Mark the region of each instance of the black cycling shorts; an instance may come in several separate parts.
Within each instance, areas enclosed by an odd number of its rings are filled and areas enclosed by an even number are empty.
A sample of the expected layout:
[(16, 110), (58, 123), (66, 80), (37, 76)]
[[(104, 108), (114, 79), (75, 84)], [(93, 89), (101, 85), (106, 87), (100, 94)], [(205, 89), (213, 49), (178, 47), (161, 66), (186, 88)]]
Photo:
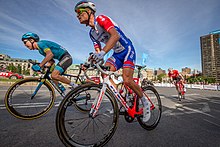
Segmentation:
[(66, 71), (66, 70), (72, 63), (72, 59), (71, 55), (67, 52), (65, 53), (64, 54), (61, 58), (57, 65), (55, 66), (55, 70), (59, 70), (61, 75), (62, 74)]

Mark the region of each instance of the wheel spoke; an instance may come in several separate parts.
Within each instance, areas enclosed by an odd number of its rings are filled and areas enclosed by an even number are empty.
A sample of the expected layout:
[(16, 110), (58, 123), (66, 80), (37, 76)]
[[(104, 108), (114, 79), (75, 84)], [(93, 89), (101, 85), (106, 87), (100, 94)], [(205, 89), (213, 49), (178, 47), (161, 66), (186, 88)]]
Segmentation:
[[(113, 110), (115, 106), (117, 109), (117, 104), (115, 100), (110, 96), (111, 94), (106, 93), (103, 97), (103, 99), (97, 114), (93, 119), (89, 114), (91, 112), (83, 109), (86, 108), (90, 109), (92, 104), (98, 96), (100, 91), (100, 86), (96, 84), (91, 85), (85, 85), (80, 88), (76, 91), (71, 92), (63, 101), (60, 106), (58, 110), (56, 121), (57, 125), (57, 129), (59, 133), (58, 134), (62, 142), (66, 145), (81, 146), (104, 145), (112, 136), (116, 129), (118, 117), (118, 113), (115, 113), (115, 111), (108, 111)], [(86, 93), (89, 94), (90, 98), (88, 101), (88, 106), (84, 103), (77, 103), (81, 100), (74, 102), (75, 106), (68, 105), (68, 101), (76, 99)], [(71, 137), (71, 140), (67, 139)]]
[(52, 92), (52, 88), (48, 83), (44, 83), (37, 93), (34, 99), (31, 99), (32, 94), (36, 87), (35, 85), (38, 85), (39, 81), (36, 77), (31, 79), (25, 79), (20, 81), (13, 85), (12, 84), (13, 87), (9, 89), (8, 93), (6, 97), (6, 103), (8, 111), (16, 117), (18, 118), (25, 119), (32, 119), (37, 118), (47, 113), (52, 106), (54, 101), (54, 93)]

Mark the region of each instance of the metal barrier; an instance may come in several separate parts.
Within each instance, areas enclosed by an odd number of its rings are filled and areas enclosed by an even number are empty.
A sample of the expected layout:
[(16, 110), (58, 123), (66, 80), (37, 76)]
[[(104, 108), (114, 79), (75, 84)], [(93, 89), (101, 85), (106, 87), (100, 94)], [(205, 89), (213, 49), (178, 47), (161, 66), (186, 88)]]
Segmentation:
[[(220, 91), (220, 85), (206, 85), (192, 84), (184, 84), (186, 88), (194, 89), (209, 90), (213, 90)], [(153, 85), (160, 87), (175, 87), (175, 85), (170, 83), (156, 83)]]

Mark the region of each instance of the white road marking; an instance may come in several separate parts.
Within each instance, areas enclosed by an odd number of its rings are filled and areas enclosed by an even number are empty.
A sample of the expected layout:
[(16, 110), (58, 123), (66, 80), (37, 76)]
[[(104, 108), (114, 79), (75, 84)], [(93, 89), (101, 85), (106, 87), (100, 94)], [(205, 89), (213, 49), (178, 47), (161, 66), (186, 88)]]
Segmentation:
[(212, 98), (209, 102), (211, 103), (220, 104), (220, 100), (212, 100)]
[(208, 121), (207, 122), (217, 126), (218, 127), (220, 127), (220, 125), (211, 121), (207, 120), (208, 119), (203, 119), (204, 121)]
[[(194, 109), (187, 106), (184, 106), (184, 104), (175, 103), (176, 110), (177, 108), (179, 111), (183, 111), (182, 112), (178, 112), (178, 113), (173, 112), (173, 110), (167, 110), (162, 113), (163, 114), (167, 116), (172, 115), (180, 115), (187, 114), (198, 113), (209, 116), (210, 117), (215, 118), (215, 117), (207, 113), (208, 112), (210, 112), (211, 111), (209, 106), (207, 102), (204, 102), (200, 103), (196, 103), (196, 105), (202, 105), (201, 109), (200, 107), (201, 111), (198, 109)], [(187, 103), (187, 105), (191, 105), (189, 104), (195, 105), (195, 103)]]
[[(200, 113), (211, 117), (215, 117), (209, 114), (204, 112), (197, 109), (194, 109), (189, 107), (183, 106), (182, 108), (186, 110), (189, 110), (191, 112), (183, 112), (186, 113), (190, 114), (193, 113)], [(206, 108), (207, 111), (208, 109), (210, 113), (210, 109), (208, 105), (208, 108)], [(207, 107), (206, 105), (205, 107)], [(203, 106), (203, 108), (204, 108), (204, 107)]]
[[(21, 104), (14, 104), (15, 108), (34, 108), (37, 107), (35, 108), (40, 107), (45, 107), (49, 105), (49, 103), (25, 103)], [(1, 104), (0, 107), (0, 109), (6, 109), (5, 105), (3, 104)], [(55, 102), (55, 107), (59, 106), (59, 102)]]
[[(185, 96), (190, 96), (201, 95), (199, 94), (194, 93), (190, 94), (185, 94)], [(178, 97), (178, 95), (170, 95), (173, 97)]]
[(176, 103), (175, 106), (179, 108), (182, 107), (183, 107), (183, 105), (178, 103)]

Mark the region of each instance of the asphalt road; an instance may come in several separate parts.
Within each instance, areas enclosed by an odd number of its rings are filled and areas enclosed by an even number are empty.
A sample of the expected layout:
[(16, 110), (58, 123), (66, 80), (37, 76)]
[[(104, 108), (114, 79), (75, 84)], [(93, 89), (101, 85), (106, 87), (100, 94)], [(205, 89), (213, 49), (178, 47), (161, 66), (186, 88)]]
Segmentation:
[[(178, 102), (176, 92), (174, 88), (162, 88), (156, 87), (161, 97), (163, 108), (162, 117), (159, 124), (156, 129), (149, 131), (144, 130), (137, 122), (127, 123), (122, 116), (120, 116), (119, 125), (113, 137), (106, 146), (109, 147), (147, 147), (145, 146), (154, 147), (220, 147), (220, 91), (214, 91), (189, 89), (188, 88), (185, 101)], [(0, 146), (3, 147), (45, 147), (49, 146), (60, 147), (64, 146), (57, 136), (55, 125), (55, 119), (57, 106), (55, 106), (44, 116), (38, 119), (28, 121), (17, 119), (8, 113), (4, 106), (4, 96), (8, 86), (0, 85)], [(60, 97), (57, 97), (56, 102), (60, 102)]]

